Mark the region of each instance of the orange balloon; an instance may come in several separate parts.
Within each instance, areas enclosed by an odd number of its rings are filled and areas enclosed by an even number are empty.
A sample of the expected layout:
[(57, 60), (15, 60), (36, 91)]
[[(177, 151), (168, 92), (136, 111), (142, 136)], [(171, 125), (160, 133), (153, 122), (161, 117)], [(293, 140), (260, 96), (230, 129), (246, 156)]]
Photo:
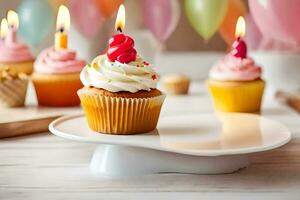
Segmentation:
[(67, 7), (68, 0), (48, 0), (49, 3), (55, 12), (57, 12), (60, 5), (66, 5)]
[(95, 0), (97, 6), (100, 10), (102, 16), (108, 18), (112, 17), (117, 11), (119, 7), (124, 1), (125, 0)]
[(231, 45), (235, 40), (235, 31), (236, 23), (238, 19), (239, 16), (245, 16), (247, 12), (247, 10), (244, 4), (241, 0), (228, 0), (228, 6), (227, 13), (219, 29), (219, 32), (222, 37), (228, 45)]

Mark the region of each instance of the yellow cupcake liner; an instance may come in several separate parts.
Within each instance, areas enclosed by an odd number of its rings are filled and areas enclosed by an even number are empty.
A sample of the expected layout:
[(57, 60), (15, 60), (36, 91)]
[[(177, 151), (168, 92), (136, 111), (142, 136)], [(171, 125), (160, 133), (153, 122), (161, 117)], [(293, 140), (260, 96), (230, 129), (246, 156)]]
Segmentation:
[(143, 133), (148, 132), (155, 129), (158, 121), (162, 105), (166, 95), (161, 95), (156, 97), (146, 98), (127, 98), (113, 97), (103, 96), (89, 91), (79, 90), (78, 94), (90, 128), (95, 131), (101, 133), (123, 135)]
[(7, 63), (0, 63), (0, 71), (5, 69), (8, 68), (13, 72), (18, 73), (24, 73), (28, 75), (32, 74), (33, 70), (33, 65), (34, 61), (27, 61), (23, 62)]
[(214, 81), (210, 80), (206, 82), (213, 99), (215, 110), (223, 112), (245, 112), (252, 113), (259, 112), (260, 110), (265, 84), (264, 80), (258, 80), (246, 82), (234, 82)]
[(0, 82), (0, 106), (5, 107), (19, 107), (24, 105), (27, 89), (28, 84), (28, 80), (26, 79), (14, 79), (12, 80), (5, 80)]

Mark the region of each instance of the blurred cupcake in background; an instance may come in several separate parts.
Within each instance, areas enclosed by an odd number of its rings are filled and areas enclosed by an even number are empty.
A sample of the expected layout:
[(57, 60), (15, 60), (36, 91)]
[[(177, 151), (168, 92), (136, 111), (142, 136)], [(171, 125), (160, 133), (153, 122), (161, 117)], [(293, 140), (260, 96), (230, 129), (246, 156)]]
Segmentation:
[(55, 50), (53, 46), (42, 51), (38, 57), (34, 65), (34, 72), (32, 75), (32, 79), (36, 92), (39, 105), (48, 106), (72, 106), (79, 105), (80, 102), (76, 92), (82, 85), (79, 76), (82, 69), (85, 65), (85, 61), (76, 58), (76, 52), (68, 49)]
[(8, 67), (12, 71), (14, 71), (18, 73), (22, 73), (31, 74), (33, 70), (33, 66), (34, 58), (29, 48), (26, 44), (18, 42), (17, 37), (17, 32), (19, 24), (18, 15), (12, 10), (8, 11), (7, 20), (2, 18), (1, 25), (1, 32), (0, 55), (0, 70), (3, 70)]
[(215, 65), (211, 70), (209, 75), (209, 79), (207, 83), (214, 102), (215, 107), (217, 111), (230, 112), (259, 112), (265, 85), (265, 81), (261, 79), (261, 75), (262, 71), (260, 66), (256, 65), (251, 58), (240, 58), (233, 55), (229, 54)]
[(3, 70), (0, 70), (0, 107), (17, 107), (24, 106), (28, 83), (28, 76), (24, 73), (18, 73), (11, 71), (8, 67)]
[(213, 99), (215, 108), (217, 111), (228, 112), (248, 112), (252, 113), (260, 111), (261, 104), (265, 86), (265, 81), (261, 79), (262, 70), (260, 66), (256, 65), (253, 59), (247, 56), (247, 46), (245, 42), (242, 38), (244, 36), (246, 27), (243, 17), (239, 17), (236, 28), (236, 40), (233, 44), (231, 52), (222, 59), (214, 66), (212, 68), (209, 74), (209, 80), (207, 81), (208, 87)]
[(53, 47), (50, 47), (42, 51), (37, 58), (36, 62), (34, 64), (34, 72), (32, 75), (32, 79), (36, 92), (39, 105), (46, 106), (56, 106), (60, 107), (69, 106), (75, 106), (80, 104), (80, 101), (77, 95), (77, 90), (81, 88), (82, 84), (80, 80), (80, 72), (85, 65), (85, 61), (77, 58), (75, 51), (68, 49), (68, 36), (67, 32), (70, 27), (70, 16), (68, 8), (62, 5), (59, 8), (57, 20), (57, 31), (55, 34), (55, 43)]
[(162, 78), (162, 82), (167, 93), (175, 95), (179, 95), (188, 94), (189, 87), (190, 83), (190, 79), (186, 76), (181, 74), (169, 74), (171, 75), (166, 75)]

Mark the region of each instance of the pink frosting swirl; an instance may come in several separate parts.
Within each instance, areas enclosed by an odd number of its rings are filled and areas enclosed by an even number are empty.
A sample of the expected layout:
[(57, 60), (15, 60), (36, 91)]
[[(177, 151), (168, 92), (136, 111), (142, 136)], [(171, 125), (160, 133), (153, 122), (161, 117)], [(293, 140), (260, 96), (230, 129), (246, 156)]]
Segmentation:
[(221, 60), (214, 66), (212, 68), (209, 74), (211, 79), (215, 80), (226, 81), (249, 81), (257, 79), (261, 77), (262, 70), (260, 66), (256, 65), (253, 60), (254, 59), (248, 58), (238, 58), (232, 55), (227, 55), (226, 57)]
[(76, 52), (68, 49), (64, 49), (56, 52), (53, 46), (42, 51), (38, 57), (34, 65), (35, 71), (39, 73), (50, 74), (58, 74), (71, 73), (80, 72), (85, 65), (86, 64), (84, 60), (80, 60), (76, 58)]
[(14, 62), (18, 62), (29, 61), (34, 59), (28, 46), (24, 44), (20, 43), (12, 42), (7, 43), (2, 41), (0, 45), (0, 62), (7, 62), (5, 63)]

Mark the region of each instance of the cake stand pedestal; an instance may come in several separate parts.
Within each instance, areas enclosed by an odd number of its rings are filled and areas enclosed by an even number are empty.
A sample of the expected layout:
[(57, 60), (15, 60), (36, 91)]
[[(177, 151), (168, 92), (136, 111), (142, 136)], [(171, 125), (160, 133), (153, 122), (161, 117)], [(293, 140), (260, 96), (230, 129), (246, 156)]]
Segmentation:
[(98, 145), (94, 152), (90, 165), (92, 172), (96, 174), (108, 176), (133, 176), (146, 174), (163, 173), (181, 173), (204, 174), (218, 174), (231, 173), (247, 166), (248, 164), (248, 160), (247, 156), (243, 155), (219, 156), (214, 157), (206, 156), (194, 156), (162, 151), (143, 148), (114, 145)]

